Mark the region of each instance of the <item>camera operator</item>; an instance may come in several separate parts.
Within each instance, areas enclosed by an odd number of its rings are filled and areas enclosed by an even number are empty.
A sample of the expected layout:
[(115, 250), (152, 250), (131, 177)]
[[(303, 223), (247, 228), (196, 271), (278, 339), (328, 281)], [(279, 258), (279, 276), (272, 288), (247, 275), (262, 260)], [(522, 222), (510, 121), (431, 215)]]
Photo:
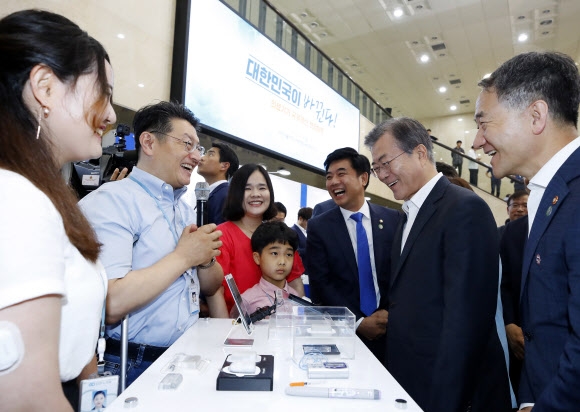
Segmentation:
[(128, 178), (103, 185), (80, 201), (80, 205), (96, 232), (99, 240), (103, 245), (101, 258), (105, 266), (109, 280), (106, 314), (108, 336), (105, 355), (105, 369), (115, 374), (119, 374), (120, 358), (120, 321), (130, 313), (128, 338), (129, 342), (127, 380), (128, 386), (199, 318), (199, 294), (213, 295), (220, 286), (223, 279), (222, 267), (214, 260), (219, 253), (221, 233), (213, 223), (199, 228), (192, 223), (195, 219), (194, 211), (182, 198), (194, 169), (199, 162), (204, 150), (200, 145), (196, 129), (200, 123), (190, 110), (177, 103), (162, 102), (142, 108), (136, 113), (133, 124), (139, 161)]
[[(103, 148), (102, 156), (97, 159), (76, 162), (65, 169), (64, 174), (65, 180), (69, 181), (70, 185), (75, 191), (79, 200), (106, 182), (120, 180), (126, 177), (136, 163), (137, 159), (137, 150), (126, 150), (126, 136), (130, 134), (130, 126), (119, 123), (113, 136), (118, 137), (118, 142)], [(103, 144), (104, 140), (108, 134), (103, 137)]]

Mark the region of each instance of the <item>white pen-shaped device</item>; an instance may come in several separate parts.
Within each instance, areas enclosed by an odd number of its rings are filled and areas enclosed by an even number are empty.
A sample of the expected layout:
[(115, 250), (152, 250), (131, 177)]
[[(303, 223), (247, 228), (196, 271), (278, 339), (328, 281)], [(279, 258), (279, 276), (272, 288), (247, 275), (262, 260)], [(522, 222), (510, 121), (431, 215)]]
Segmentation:
[(339, 388), (317, 387), (309, 387), (287, 387), (285, 393), (292, 396), (313, 397), (335, 398), (356, 399), (365, 399), (376, 400), (380, 399), (381, 390), (371, 389)]

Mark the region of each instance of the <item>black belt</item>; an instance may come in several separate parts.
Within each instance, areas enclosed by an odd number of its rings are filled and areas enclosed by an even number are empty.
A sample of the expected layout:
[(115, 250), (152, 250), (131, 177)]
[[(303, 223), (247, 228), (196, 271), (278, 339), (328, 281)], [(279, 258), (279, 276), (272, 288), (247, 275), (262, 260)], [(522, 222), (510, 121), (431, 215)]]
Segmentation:
[[(144, 348), (143, 352), (142, 361), (152, 362), (156, 361), (167, 349), (167, 347), (160, 347), (128, 342), (128, 357), (132, 359), (136, 359), (142, 346)], [(106, 353), (111, 355), (120, 357), (121, 349), (121, 345), (120, 341), (110, 338), (106, 342)]]

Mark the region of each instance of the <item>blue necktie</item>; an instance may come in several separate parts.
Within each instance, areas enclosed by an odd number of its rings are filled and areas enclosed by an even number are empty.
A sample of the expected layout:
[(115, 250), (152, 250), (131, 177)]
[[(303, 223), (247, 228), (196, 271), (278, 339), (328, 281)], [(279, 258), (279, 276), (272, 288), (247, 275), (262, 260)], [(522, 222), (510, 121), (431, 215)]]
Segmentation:
[(377, 308), (376, 295), (372, 273), (368, 241), (366, 232), (362, 223), (363, 214), (358, 212), (351, 215), (350, 218), (356, 221), (357, 258), (359, 277), (360, 301), (360, 308), (363, 313), (368, 316), (372, 314)]

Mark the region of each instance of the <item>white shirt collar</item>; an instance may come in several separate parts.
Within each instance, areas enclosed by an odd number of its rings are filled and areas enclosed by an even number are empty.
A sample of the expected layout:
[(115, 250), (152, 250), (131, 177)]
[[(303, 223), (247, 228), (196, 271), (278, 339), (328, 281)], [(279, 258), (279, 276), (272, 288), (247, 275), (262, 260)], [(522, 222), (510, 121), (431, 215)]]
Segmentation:
[(563, 164), (578, 147), (580, 147), (580, 138), (579, 136), (557, 152), (536, 174), (530, 181), (527, 187), (530, 191), (528, 202), (528, 236), (531, 231), (541, 200), (548, 185)]
[(362, 206), (359, 210), (355, 212), (339, 207), (340, 210), (346, 222), (347, 221), (353, 213), (359, 212), (369, 219), (370, 219), (370, 209), (368, 204), (366, 200), (365, 200)]
[(301, 231), (304, 235), (305, 236), (307, 236), (307, 230), (305, 229), (297, 223), (296, 224), (296, 225)]
[(573, 152), (580, 147), (580, 137), (577, 137), (557, 152), (536, 174), (530, 181), (531, 190), (534, 186), (539, 187), (546, 188), (556, 173)]
[(210, 185), (209, 186), (210, 193), (213, 192), (214, 189), (223, 183), (227, 183), (227, 180), (219, 180)]
[(402, 208), (408, 216), (411, 205), (407, 204), (410, 203), (418, 210), (419, 210), (426, 199), (439, 179), (443, 176), (441, 172), (439, 172), (414, 194), (409, 200), (404, 202)]

